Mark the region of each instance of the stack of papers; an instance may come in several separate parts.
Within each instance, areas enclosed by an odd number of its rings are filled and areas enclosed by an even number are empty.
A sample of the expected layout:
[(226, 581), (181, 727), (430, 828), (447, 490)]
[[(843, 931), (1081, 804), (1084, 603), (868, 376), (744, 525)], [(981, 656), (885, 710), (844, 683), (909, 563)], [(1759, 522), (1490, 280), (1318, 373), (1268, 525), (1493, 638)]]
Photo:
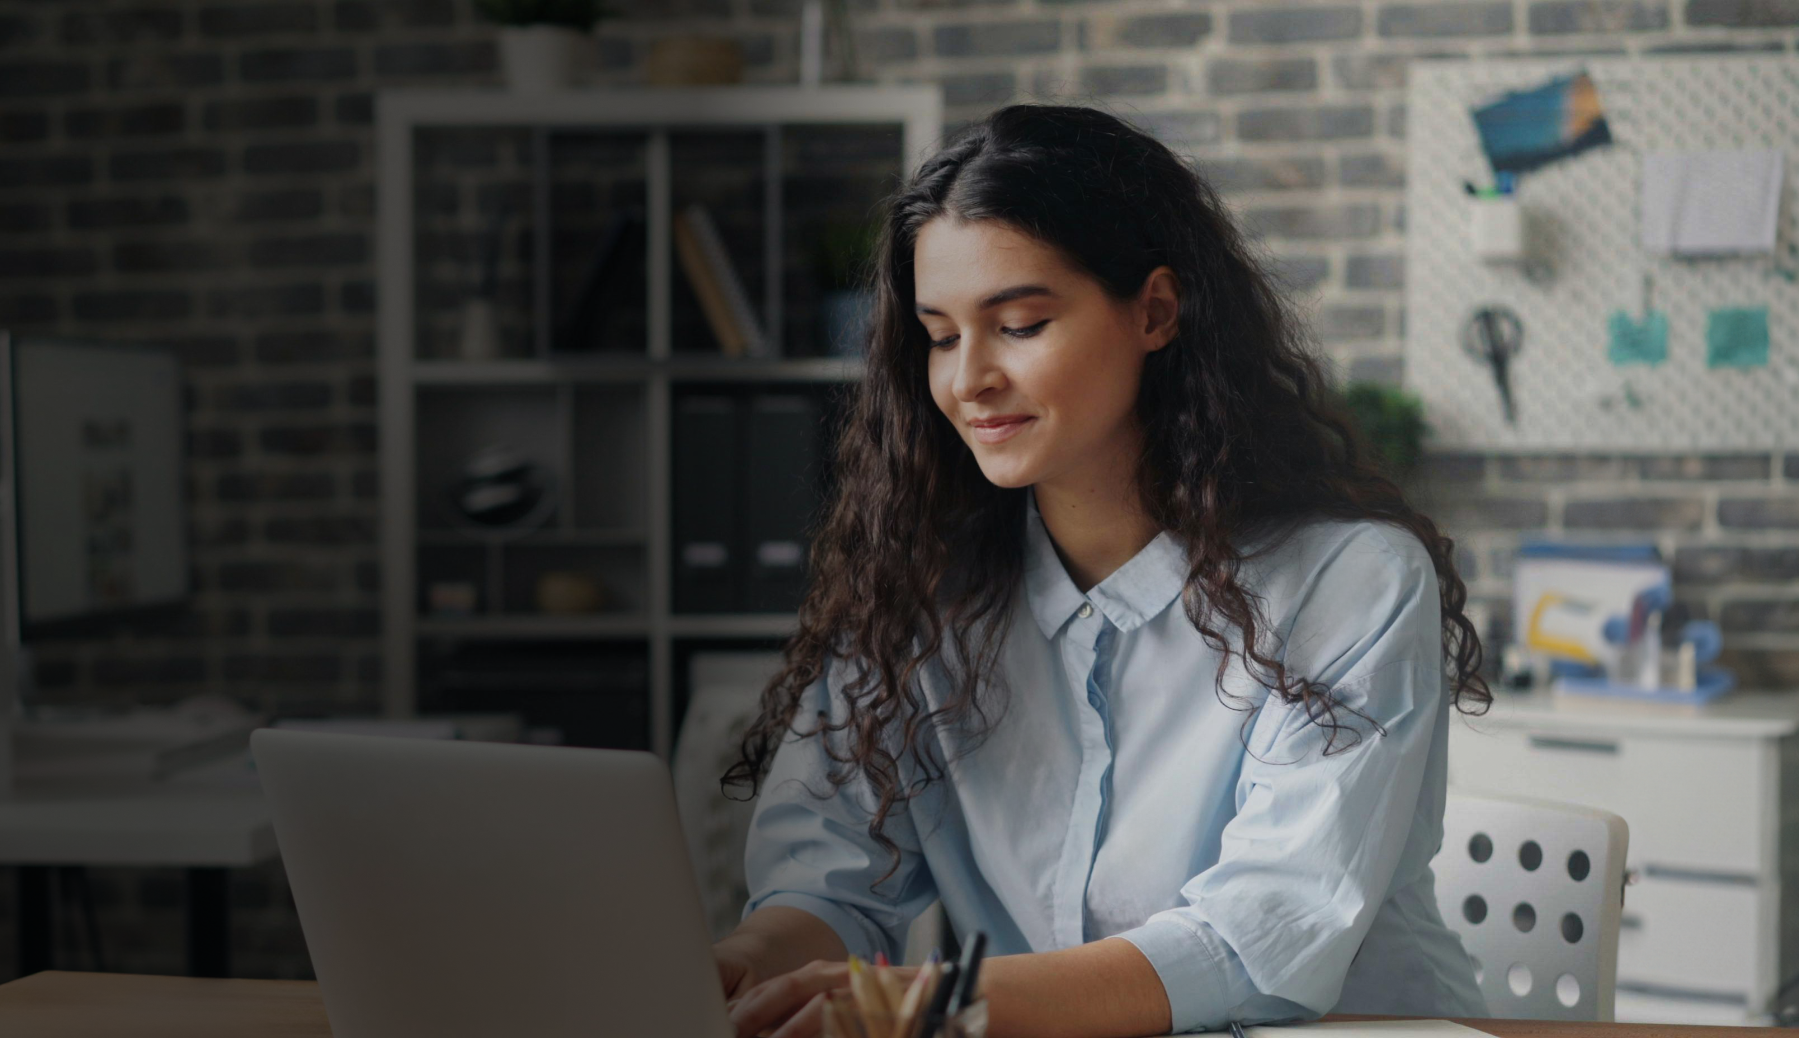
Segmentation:
[(1773, 252), (1784, 176), (1784, 152), (1753, 148), (1749, 150), (1651, 153), (1644, 158), (1641, 200), (1643, 247), (1652, 254), (1690, 256)]

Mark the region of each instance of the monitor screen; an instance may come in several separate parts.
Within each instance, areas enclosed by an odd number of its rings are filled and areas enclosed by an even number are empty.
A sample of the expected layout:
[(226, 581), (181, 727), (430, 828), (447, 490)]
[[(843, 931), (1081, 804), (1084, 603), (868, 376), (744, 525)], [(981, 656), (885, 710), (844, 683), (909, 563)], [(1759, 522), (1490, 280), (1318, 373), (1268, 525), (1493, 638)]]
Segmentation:
[(178, 601), (188, 596), (189, 576), (183, 481), (184, 433), (181, 372), (177, 358), (162, 349), (22, 337), (14, 341), (12, 376), (22, 626), (28, 636), (35, 628)]

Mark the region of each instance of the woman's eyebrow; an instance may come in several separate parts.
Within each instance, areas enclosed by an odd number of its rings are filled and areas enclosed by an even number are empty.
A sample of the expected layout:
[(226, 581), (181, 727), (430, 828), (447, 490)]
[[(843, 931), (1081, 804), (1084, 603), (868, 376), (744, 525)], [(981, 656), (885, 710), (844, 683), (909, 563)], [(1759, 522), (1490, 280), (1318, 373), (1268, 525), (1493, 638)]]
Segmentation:
[[(1007, 288), (992, 294), (980, 301), (977, 308), (982, 310), (1021, 298), (1033, 296), (1056, 296), (1055, 292), (1046, 286), (1040, 285), (1019, 285)], [(915, 303), (915, 313), (943, 316), (941, 311), (922, 303)]]

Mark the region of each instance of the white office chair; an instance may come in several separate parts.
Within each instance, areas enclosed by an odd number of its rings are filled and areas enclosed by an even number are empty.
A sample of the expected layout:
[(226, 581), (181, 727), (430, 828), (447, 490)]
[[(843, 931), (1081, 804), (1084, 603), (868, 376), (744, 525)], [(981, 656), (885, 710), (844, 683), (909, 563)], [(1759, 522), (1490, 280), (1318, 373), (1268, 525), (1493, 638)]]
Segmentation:
[(1493, 1018), (1610, 1021), (1614, 1014), (1614, 991), (1628, 833), (1624, 819), (1603, 810), (1555, 802), (1450, 790), (1445, 814), (1443, 845), (1433, 862), (1440, 913), (1476, 961), (1477, 979)]

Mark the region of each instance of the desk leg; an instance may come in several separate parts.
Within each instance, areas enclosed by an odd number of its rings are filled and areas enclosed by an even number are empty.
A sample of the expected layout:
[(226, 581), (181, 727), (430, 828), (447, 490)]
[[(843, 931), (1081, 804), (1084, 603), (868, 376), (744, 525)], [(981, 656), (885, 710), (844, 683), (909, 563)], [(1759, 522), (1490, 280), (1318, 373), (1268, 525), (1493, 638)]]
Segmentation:
[(189, 975), (197, 977), (230, 977), (229, 931), (230, 927), (229, 896), (229, 873), (225, 868), (196, 867), (187, 869), (187, 935)]
[(22, 866), (17, 869), (17, 904), (18, 920), (17, 943), (17, 973), (21, 977), (48, 970), (53, 966), (52, 927), (51, 866)]

